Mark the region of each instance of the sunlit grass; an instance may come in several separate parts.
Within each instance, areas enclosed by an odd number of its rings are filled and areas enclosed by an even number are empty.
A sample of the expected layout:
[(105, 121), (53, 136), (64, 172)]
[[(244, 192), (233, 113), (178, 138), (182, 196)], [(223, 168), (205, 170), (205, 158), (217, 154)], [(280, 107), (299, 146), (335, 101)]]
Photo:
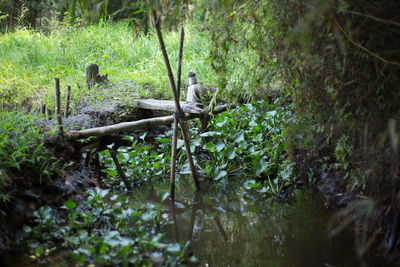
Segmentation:
[[(50, 108), (53, 104), (54, 77), (60, 78), (62, 89), (71, 84), (72, 90), (72, 100), (76, 102), (86, 90), (86, 66), (93, 62), (99, 65), (101, 74), (107, 73), (110, 81), (115, 82), (128, 80), (137, 85), (130, 88), (132, 95), (147, 97), (155, 96), (167, 99), (171, 97), (167, 75), (156, 37), (151, 31), (148, 35), (135, 36), (134, 30), (126, 23), (122, 22), (115, 24), (103, 22), (97, 25), (81, 28), (64, 25), (50, 33), (36, 32), (31, 30), (21, 29), (0, 36), (0, 109), (22, 107), (27, 109), (38, 107), (41, 102), (47, 102)], [(192, 27), (187, 27), (186, 31), (182, 71), (184, 77), (189, 70), (195, 70), (203, 83), (210, 84), (212, 80), (211, 69), (207, 63), (208, 49), (208, 37), (198, 32)], [(176, 70), (179, 41), (179, 32), (169, 32), (164, 34), (166, 46), (169, 55), (173, 70)], [(145, 89), (143, 85), (147, 88), (155, 88), (151, 92)]]

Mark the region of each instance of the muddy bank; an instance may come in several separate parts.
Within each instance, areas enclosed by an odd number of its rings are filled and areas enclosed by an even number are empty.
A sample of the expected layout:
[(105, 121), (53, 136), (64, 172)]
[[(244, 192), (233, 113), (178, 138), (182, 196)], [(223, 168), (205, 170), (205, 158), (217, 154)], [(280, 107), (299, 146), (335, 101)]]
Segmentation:
[[(328, 169), (326, 167), (334, 164), (335, 160), (332, 147), (324, 146), (318, 155), (310, 155), (306, 150), (298, 148), (293, 151), (294, 158), (296, 162), (296, 174), (304, 178), (306, 183), (310, 182), (314, 182), (315, 187), (324, 200), (324, 206), (330, 210), (335, 211), (335, 215), (331, 218), (331, 226), (329, 230), (339, 229), (355, 236), (355, 251), (361, 259), (366, 253), (370, 253), (384, 256), (387, 261), (388, 266), (400, 266), (400, 258), (399, 244), (398, 240), (392, 249), (389, 248), (389, 239), (393, 237), (393, 226), (395, 223), (395, 211), (390, 202), (374, 199), (360, 191), (352, 190), (346, 187), (347, 181), (343, 178), (345, 174), (343, 171), (332, 168)], [(371, 212), (365, 213), (369, 208)]]
[[(93, 166), (89, 166), (82, 155), (93, 145), (99, 149), (104, 149), (111, 144), (122, 145), (122, 136), (128, 134), (138, 139), (143, 130), (101, 137), (94, 142), (68, 141), (63, 140), (54, 134), (47, 134), (43, 140), (45, 148), (58, 160), (57, 165), (58, 173), (49, 178), (39, 178), (37, 173), (31, 173), (24, 171), (9, 170), (15, 178), (6, 179), (10, 182), (9, 188), (12, 198), (9, 202), (0, 202), (0, 266), (8, 266), (8, 258), (12, 258), (17, 249), (17, 240), (23, 237), (21, 230), (23, 225), (32, 223), (33, 214), (36, 209), (45, 205), (53, 207), (58, 207), (70, 199), (77, 202), (86, 197), (87, 188), (101, 187), (101, 172)], [(131, 121), (154, 117), (168, 113), (160, 111), (152, 111), (140, 109), (133, 104), (127, 104), (116, 100), (105, 103), (93, 103), (89, 106), (81, 106), (76, 115), (63, 119), (64, 130), (77, 130), (113, 124), (125, 121)], [(45, 131), (50, 131), (56, 127), (56, 119), (38, 121), (38, 127)], [(164, 126), (151, 129), (148, 137), (155, 136), (170, 128)]]

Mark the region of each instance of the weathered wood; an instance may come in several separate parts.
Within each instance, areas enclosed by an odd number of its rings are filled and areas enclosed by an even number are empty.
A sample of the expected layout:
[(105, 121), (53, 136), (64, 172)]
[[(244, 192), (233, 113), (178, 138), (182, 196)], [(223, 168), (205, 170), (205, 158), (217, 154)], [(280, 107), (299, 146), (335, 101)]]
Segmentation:
[(106, 75), (100, 75), (99, 72), (99, 66), (96, 64), (90, 64), (86, 69), (86, 81), (88, 89), (89, 89), (96, 85), (96, 84), (103, 83), (108, 83), (109, 81), (107, 77), (107, 73)]
[(170, 198), (173, 202), (174, 201), (175, 191), (175, 182), (176, 164), (177, 148), (178, 130), (179, 124), (178, 126), (178, 121), (175, 117), (174, 122), (174, 130), (172, 142), (171, 155), (171, 163), (170, 182)]
[[(139, 100), (135, 100), (138, 107), (143, 109), (154, 110), (158, 110), (174, 112), (175, 110), (175, 105), (174, 101), (168, 100), (145, 99), (144, 99), (137, 99)], [(203, 107), (205, 106), (200, 103), (194, 103), (190, 102), (180, 101), (179, 103), (182, 111), (185, 113), (194, 114), (199, 114), (203, 112)]]
[(174, 116), (170, 115), (172, 116), (167, 116), (141, 120), (132, 122), (126, 122), (107, 126), (99, 127), (88, 129), (77, 131), (70, 131), (68, 135), (69, 139), (78, 139), (87, 138), (91, 136), (102, 136), (120, 132), (125, 131), (130, 131), (138, 129), (143, 129), (151, 127), (163, 125), (167, 125), (171, 124), (174, 120)]
[(181, 86), (181, 75), (182, 57), (183, 52), (184, 34), (184, 30), (183, 26), (181, 26), (180, 37), (180, 41), (178, 55), (178, 59), (177, 76), (177, 90), (178, 100), (180, 96)]
[(69, 84), (66, 89), (66, 97), (65, 104), (64, 117), (65, 119), (68, 118), (69, 109), (70, 101), (70, 90), (71, 88)]
[(63, 137), (64, 137), (64, 133), (62, 125), (61, 111), (60, 96), (60, 83), (59, 78), (55, 78), (55, 104), (56, 102), (55, 108), (55, 112), (58, 124), (59, 132), (60, 136)]
[(46, 103), (42, 103), (40, 111), (40, 114), (45, 115), (46, 111)]
[[(68, 131), (68, 139), (80, 139), (87, 138), (91, 136), (103, 136), (125, 131), (130, 131), (140, 129), (144, 129), (157, 126), (164, 125), (170, 125), (174, 120), (174, 115), (167, 116), (154, 118), (153, 118), (130, 122), (125, 122), (117, 124), (107, 126), (99, 127), (77, 131)], [(212, 113), (214, 114), (218, 114), (227, 110), (228, 106), (225, 105), (215, 107)], [(189, 119), (199, 118), (203, 114), (190, 114), (184, 117), (185, 120), (191, 120)]]
[[(174, 99), (176, 111), (178, 118), (184, 116), (180, 106), (179, 100), (179, 96), (177, 92), (175, 83), (171, 67), (166, 50), (160, 28), (160, 23), (159, 25), (160, 18), (157, 18), (157, 14), (155, 9), (153, 9), (153, 22), (156, 32), (157, 37), (163, 57), (170, 83), (170, 84)], [(179, 124), (181, 125), (181, 130), (184, 142), (186, 148), (186, 152), (188, 159), (193, 179), (197, 190), (200, 190), (200, 184), (198, 180), (197, 172), (194, 164), (190, 149), (188, 135), (186, 131), (186, 122), (182, 120), (179, 120)]]

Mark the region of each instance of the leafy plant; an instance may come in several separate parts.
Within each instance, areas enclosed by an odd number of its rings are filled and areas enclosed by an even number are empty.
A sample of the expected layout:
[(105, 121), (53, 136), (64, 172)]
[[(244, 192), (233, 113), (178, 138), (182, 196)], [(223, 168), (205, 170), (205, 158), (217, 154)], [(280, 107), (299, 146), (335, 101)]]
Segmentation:
[(205, 161), (198, 160), (198, 164), (202, 167), (203, 171), (216, 181), (231, 176), (239, 176), (246, 177), (245, 188), (249, 189), (253, 188), (265, 193), (279, 194), (283, 186), (294, 183), (293, 164), (286, 160), (286, 146), (284, 133), (289, 114), (284, 108), (273, 105), (267, 105), (262, 102), (255, 102), (237, 108), (229, 112), (224, 113), (215, 118), (211, 124), (210, 131), (200, 135), (200, 145), (208, 154), (210, 158)]
[[(277, 105), (268, 105), (263, 102), (254, 102), (220, 114), (211, 121), (209, 130), (197, 136), (199, 122), (192, 124), (190, 149), (194, 155), (195, 164), (210, 178), (221, 183), (227, 183), (231, 177), (245, 177), (247, 190), (253, 188), (263, 193), (267, 192), (276, 195), (282, 192), (283, 187), (295, 183), (295, 178), (293, 172), (294, 163), (287, 160), (286, 153), (285, 130), (290, 114), (284, 108)], [(158, 144), (148, 145), (144, 142), (128, 137), (124, 138), (132, 142), (132, 147), (119, 147), (118, 152), (118, 158), (128, 178), (135, 183), (147, 182), (153, 179), (166, 178), (169, 173), (170, 167), (171, 131), (156, 137)], [(123, 186), (110, 154), (107, 150), (100, 153), (100, 158), (108, 169), (104, 170), (107, 175), (109, 185)], [(183, 140), (178, 139), (178, 162), (177, 166), (180, 174), (190, 174), (190, 168), (184, 152)]]
[(43, 146), (42, 140), (43, 135), (40, 131), (40, 127), (33, 122), (39, 118), (32, 115), (25, 115), (20, 113), (0, 112), (0, 190), (3, 199), (8, 199), (7, 186), (13, 182), (12, 178), (15, 172), (21, 173), (24, 172), (35, 174), (40, 180), (44, 177), (50, 177), (55, 171), (55, 166), (56, 161)]
[(66, 216), (57, 217), (54, 210), (49, 207), (42, 207), (34, 213), (37, 226), (31, 227), (25, 225), (24, 229), (34, 237), (29, 243), (31, 258), (44, 263), (52, 252), (60, 250), (67, 250), (71, 258), (78, 263), (82, 264), (94, 261), (98, 264), (105, 265), (121, 265), (126, 266), (130, 265), (139, 266), (155, 264), (161, 264), (165, 266), (174, 266), (196, 260), (186, 253), (189, 243), (162, 243), (163, 233), (159, 232), (160, 227), (167, 222), (166, 217), (161, 216), (161, 206), (150, 202), (144, 209), (137, 209), (130, 206), (128, 196), (122, 195), (118, 192), (113, 193), (108, 190), (89, 190), (87, 200), (78, 205), (70, 199), (61, 207), (66, 212)]

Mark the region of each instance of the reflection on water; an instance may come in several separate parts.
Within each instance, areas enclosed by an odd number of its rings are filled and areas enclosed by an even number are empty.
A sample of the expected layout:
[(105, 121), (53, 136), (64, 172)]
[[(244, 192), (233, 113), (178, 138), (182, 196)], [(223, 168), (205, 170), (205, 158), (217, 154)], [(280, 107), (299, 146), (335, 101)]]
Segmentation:
[[(191, 240), (191, 246), (195, 256), (200, 260), (201, 266), (361, 266), (354, 250), (353, 234), (344, 232), (340, 235), (330, 239), (327, 236), (327, 224), (332, 213), (324, 208), (321, 200), (316, 193), (305, 190), (295, 191), (288, 199), (280, 200), (263, 198), (240, 187), (229, 188), (222, 190), (203, 181), (201, 192), (195, 193), (190, 186), (182, 188), (176, 195), (176, 200), (174, 205), (168, 201), (162, 202), (164, 213), (168, 214), (172, 222), (166, 229), (168, 241), (184, 241)], [(137, 204), (149, 201), (157, 201), (159, 193), (168, 191), (168, 185), (158, 185), (149, 190), (134, 193), (134, 200)], [(377, 263), (368, 262), (367, 266), (382, 266)]]

